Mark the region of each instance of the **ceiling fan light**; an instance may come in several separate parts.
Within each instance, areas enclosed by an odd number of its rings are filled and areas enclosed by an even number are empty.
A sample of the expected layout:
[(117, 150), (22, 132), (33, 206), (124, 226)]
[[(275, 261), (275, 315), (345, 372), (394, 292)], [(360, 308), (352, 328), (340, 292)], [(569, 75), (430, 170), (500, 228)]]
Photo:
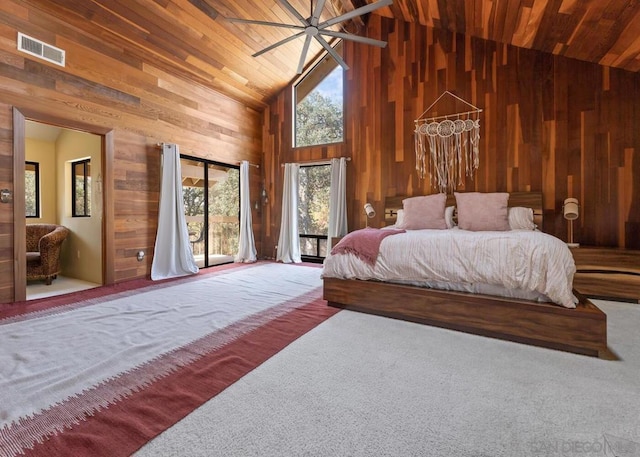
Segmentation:
[(318, 0), (310, 18), (306, 19), (286, 0), (279, 0), (281, 4), (301, 22), (303, 26), (264, 21), (233, 18), (226, 18), (231, 21), (284, 28), (302, 29), (302, 31), (275, 43), (253, 54), (253, 58), (259, 56), (281, 45), (301, 36), (306, 36), (305, 43), (298, 64), (297, 73), (302, 74), (309, 48), (311, 38), (315, 38), (335, 61), (345, 70), (349, 70), (349, 66), (344, 61), (333, 49), (321, 35), (325, 35), (381, 47), (386, 47), (386, 42), (356, 35), (333, 31), (326, 28), (358, 16), (369, 13), (379, 8), (392, 4), (394, 0), (379, 0), (374, 3), (363, 6), (323, 22), (319, 24), (320, 16), (327, 0)]

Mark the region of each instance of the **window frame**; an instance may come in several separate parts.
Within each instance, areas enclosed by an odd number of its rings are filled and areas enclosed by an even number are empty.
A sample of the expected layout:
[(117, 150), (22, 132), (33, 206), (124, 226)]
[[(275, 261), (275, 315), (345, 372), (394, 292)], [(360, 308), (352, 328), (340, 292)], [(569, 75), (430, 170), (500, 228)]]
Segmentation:
[[(35, 215), (31, 215), (25, 214), (25, 218), (41, 218), (41, 210), (40, 187), (40, 177), (39, 162), (29, 161), (25, 161), (25, 176), (27, 172), (26, 168), (28, 164), (29, 165), (33, 165), (35, 174)], [(27, 191), (26, 186), (25, 185), (25, 196)], [(26, 206), (25, 208), (25, 212), (26, 214)]]
[[(298, 235), (300, 242), (304, 239), (307, 240), (315, 240), (315, 255), (301, 254), (301, 260), (313, 263), (322, 263), (327, 256), (320, 255), (322, 241), (324, 240), (325, 244), (325, 248), (328, 247), (328, 233), (323, 235), (319, 234), (313, 234), (301, 233), (299, 225), (298, 231)], [(308, 164), (301, 164), (300, 169), (304, 168), (327, 167), (329, 174), (331, 173), (331, 167), (330, 163), (310, 163)], [(298, 179), (298, 186), (299, 184), (299, 177)], [(298, 223), (300, 222), (298, 218)]]
[[(322, 78), (307, 95), (311, 93), (319, 85), (324, 81), (335, 68), (342, 68), (328, 52), (325, 52), (314, 65), (298, 78), (292, 85), (292, 105), (291, 109), (292, 117), (291, 129), (292, 135), (292, 149), (298, 149), (343, 144), (346, 142), (346, 116), (345, 85), (345, 70), (342, 69), (342, 138), (340, 141), (320, 143), (299, 146), (297, 143), (297, 129), (298, 125), (297, 114), (297, 87), (301, 84), (312, 74), (326, 61), (330, 61), (335, 63), (335, 67)], [(339, 42), (332, 47), (344, 57), (344, 50), (345, 48), (343, 40), (339, 40)]]
[[(90, 166), (91, 158), (82, 159), (71, 161), (71, 191), (72, 217), (91, 217), (91, 199), (87, 192), (87, 182), (91, 175), (86, 169)], [(79, 214), (77, 206), (76, 181), (78, 175), (76, 172), (76, 166), (82, 165), (82, 175), (84, 193), (83, 197), (84, 203), (84, 212)]]
[[(203, 195), (204, 197), (203, 205), (206, 212), (201, 233), (205, 234), (203, 241), (204, 243), (204, 264), (201, 268), (208, 268), (231, 263), (234, 261), (218, 263), (210, 263), (209, 244), (209, 238), (206, 234), (210, 232), (210, 216), (209, 212), (210, 194), (206, 190)], [(203, 164), (203, 177), (207, 190), (209, 186), (209, 176), (210, 166), (220, 167), (235, 170), (240, 173), (240, 164), (231, 164), (185, 154), (180, 154), (180, 160), (187, 160), (197, 162)], [(239, 224), (241, 214), (241, 201), (242, 187), (239, 181), (238, 192), (238, 211), (237, 215)]]

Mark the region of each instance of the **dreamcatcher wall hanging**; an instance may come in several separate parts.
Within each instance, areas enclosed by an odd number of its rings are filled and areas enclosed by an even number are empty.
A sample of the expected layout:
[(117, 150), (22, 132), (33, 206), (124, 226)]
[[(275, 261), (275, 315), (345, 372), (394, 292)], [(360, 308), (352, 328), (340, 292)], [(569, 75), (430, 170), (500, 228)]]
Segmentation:
[[(454, 191), (457, 185), (463, 185), (464, 176), (474, 177), (475, 172), (479, 165), (479, 151), (480, 129), (479, 115), (482, 110), (467, 102), (449, 91), (445, 91), (436, 101), (429, 106), (415, 122), (415, 139), (416, 167), (419, 177), (423, 180), (429, 173), (431, 186), (444, 193)], [(423, 117), (446, 95), (453, 97), (473, 109), (468, 111), (432, 117)]]

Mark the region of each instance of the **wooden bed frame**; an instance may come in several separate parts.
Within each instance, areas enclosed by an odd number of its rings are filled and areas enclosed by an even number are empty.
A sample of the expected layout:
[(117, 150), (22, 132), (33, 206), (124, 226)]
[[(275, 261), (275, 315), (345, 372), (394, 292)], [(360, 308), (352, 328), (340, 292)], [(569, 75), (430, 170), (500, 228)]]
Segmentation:
[[(324, 278), (324, 298), (330, 306), (405, 320), (512, 341), (598, 357), (607, 355), (607, 315), (586, 298), (574, 291), (580, 302), (574, 310), (551, 303), (546, 303), (461, 292), (445, 291), (377, 281), (365, 281), (348, 279)], [(542, 195), (538, 193), (522, 193), (510, 193), (509, 206), (524, 206), (533, 208), (537, 225), (541, 227), (542, 209)], [(386, 221), (393, 223), (395, 219), (393, 212), (402, 207), (402, 196), (388, 199), (385, 211)], [(451, 200), (447, 204), (455, 204)]]

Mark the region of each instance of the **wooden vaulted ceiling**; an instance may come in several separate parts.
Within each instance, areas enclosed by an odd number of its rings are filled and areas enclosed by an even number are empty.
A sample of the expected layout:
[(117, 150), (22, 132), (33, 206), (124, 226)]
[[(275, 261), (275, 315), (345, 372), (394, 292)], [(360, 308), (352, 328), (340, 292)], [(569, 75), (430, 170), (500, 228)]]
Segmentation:
[[(150, 64), (213, 88), (253, 107), (259, 109), (294, 78), (304, 39), (299, 38), (258, 57), (251, 57), (254, 53), (294, 33), (289, 29), (230, 22), (225, 19), (231, 17), (295, 24), (297, 20), (276, 0), (25, 0), (24, 2), (61, 19), (57, 24), (48, 24), (58, 36), (85, 34), (87, 46), (99, 46), (108, 56), (109, 48), (124, 49), (137, 57), (144, 57)], [(640, 71), (640, 0), (394, 0), (394, 4), (371, 13), (483, 38), (633, 71)], [(323, 20), (375, 1), (371, 0), (327, 0)], [(343, 25), (347, 31), (362, 34), (364, 17), (355, 19)], [(288, 0), (306, 18), (311, 7), (310, 0)], [(314, 40), (306, 61), (311, 62), (323, 50)], [(70, 65), (74, 64), (72, 55), (66, 57)]]

